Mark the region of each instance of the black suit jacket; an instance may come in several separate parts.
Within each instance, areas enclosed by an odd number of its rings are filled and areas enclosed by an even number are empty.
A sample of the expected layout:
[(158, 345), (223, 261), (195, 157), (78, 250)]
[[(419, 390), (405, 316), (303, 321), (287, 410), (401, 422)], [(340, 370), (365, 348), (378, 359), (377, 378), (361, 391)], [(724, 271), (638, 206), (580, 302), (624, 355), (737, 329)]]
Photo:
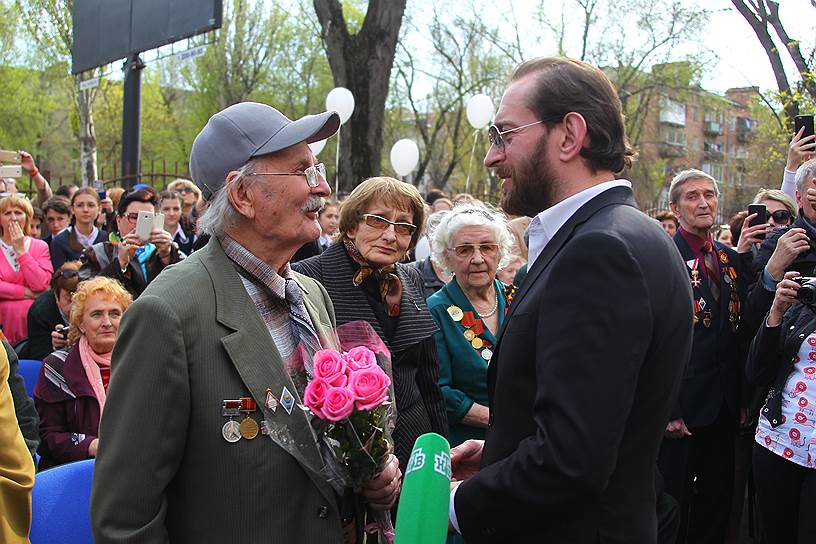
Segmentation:
[(605, 191), (585, 204), (564, 224), (535, 261), (511, 306), (487, 374), (491, 412), (480, 472), (459, 487), (454, 501), (460, 528), (467, 543), (525, 542), (653, 544), (656, 540), (655, 467), (659, 446), (690, 350), (692, 329), (691, 289), (677, 248), (654, 221), (636, 209), (631, 189), (618, 187)]
[[(672, 419), (682, 418), (688, 427), (699, 427), (712, 424), (719, 414), (724, 401), (730, 412), (731, 419), (736, 423), (741, 401), (740, 394), (747, 344), (739, 333), (733, 329), (729, 320), (729, 305), (732, 288), (736, 288), (741, 307), (745, 304), (747, 278), (742, 267), (743, 261), (734, 250), (714, 240), (714, 245), (719, 255), (723, 251), (729, 263), (720, 263), (720, 291), (719, 304), (715, 304), (708, 281), (701, 272), (701, 286), (692, 288), (694, 300), (706, 300), (706, 310), (711, 311), (712, 325), (705, 328), (701, 315), (700, 320), (694, 327), (693, 344), (691, 355), (685, 371), (678, 401), (671, 414)], [(696, 257), (679, 231), (673, 238), (685, 262), (692, 260)], [(725, 279), (725, 266), (734, 268), (738, 277), (729, 284)], [(687, 263), (684, 268), (690, 283), (689, 267)]]

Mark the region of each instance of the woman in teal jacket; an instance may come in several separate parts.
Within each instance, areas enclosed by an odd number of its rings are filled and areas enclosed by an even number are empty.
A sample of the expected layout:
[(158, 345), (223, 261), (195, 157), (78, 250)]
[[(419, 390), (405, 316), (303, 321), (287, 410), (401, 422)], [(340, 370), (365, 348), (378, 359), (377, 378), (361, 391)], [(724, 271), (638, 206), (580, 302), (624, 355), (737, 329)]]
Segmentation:
[(457, 207), (446, 215), (435, 229), (431, 238), (432, 258), (437, 265), (454, 275), (453, 279), (439, 291), (428, 298), (429, 309), (439, 329), (435, 335), (440, 366), (439, 382), (446, 402), (451, 447), (457, 445), (468, 439), (483, 439), (488, 422), (487, 370), (508, 305), (515, 289), (496, 279), (496, 272), (509, 259), (513, 241), (504, 216), (481, 205), (471, 205)]

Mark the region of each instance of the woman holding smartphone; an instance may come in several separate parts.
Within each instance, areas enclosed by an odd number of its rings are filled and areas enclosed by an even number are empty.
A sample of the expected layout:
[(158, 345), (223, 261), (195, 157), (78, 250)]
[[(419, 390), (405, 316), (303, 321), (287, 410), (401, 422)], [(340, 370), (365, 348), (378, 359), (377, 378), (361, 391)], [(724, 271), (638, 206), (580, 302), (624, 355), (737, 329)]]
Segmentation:
[(83, 252), (81, 259), (83, 263), (79, 274), (82, 279), (99, 275), (115, 278), (136, 298), (165, 267), (184, 258), (174, 243), (170, 234), (162, 228), (152, 228), (144, 239), (136, 233), (139, 214), (145, 212), (154, 214), (158, 205), (158, 195), (153, 188), (144, 188), (124, 194), (120, 200), (117, 208), (116, 223), (117, 232), (106, 241), (96, 244)]

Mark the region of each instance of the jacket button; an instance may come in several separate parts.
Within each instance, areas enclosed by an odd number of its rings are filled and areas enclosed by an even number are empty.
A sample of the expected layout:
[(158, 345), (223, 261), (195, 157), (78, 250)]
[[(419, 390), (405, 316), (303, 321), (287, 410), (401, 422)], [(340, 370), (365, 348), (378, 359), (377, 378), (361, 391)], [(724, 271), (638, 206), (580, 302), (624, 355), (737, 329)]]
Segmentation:
[(774, 425), (777, 424), (777, 419), (773, 419), (772, 422)]
[(801, 334), (800, 333), (799, 338), (804, 338), (805, 336), (805, 334)]
[(324, 519), (328, 517), (329, 513), (329, 508), (326, 506), (322, 506), (318, 508), (318, 514), (319, 518)]
[(796, 328), (794, 327), (796, 326), (792, 325), (789, 330), (793, 330)]

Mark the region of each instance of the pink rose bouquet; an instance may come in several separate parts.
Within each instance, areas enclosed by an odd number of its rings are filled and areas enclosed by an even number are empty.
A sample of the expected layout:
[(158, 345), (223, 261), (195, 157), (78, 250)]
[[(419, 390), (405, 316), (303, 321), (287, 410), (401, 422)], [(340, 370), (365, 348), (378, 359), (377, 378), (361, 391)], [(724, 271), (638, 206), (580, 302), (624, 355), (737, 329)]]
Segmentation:
[[(379, 473), (393, 450), (391, 435), (395, 417), (391, 379), (384, 367), (390, 371), (389, 351), (378, 337), (379, 344), (371, 343), (377, 352), (366, 346), (356, 346), (343, 352), (327, 349), (316, 352), (312, 360), (312, 379), (304, 388), (303, 405), (312, 415), (312, 423), (321, 442), (330, 483), (339, 488), (358, 488)], [(366, 532), (377, 533), (388, 542), (393, 541), (393, 526), (388, 512), (370, 512)]]

